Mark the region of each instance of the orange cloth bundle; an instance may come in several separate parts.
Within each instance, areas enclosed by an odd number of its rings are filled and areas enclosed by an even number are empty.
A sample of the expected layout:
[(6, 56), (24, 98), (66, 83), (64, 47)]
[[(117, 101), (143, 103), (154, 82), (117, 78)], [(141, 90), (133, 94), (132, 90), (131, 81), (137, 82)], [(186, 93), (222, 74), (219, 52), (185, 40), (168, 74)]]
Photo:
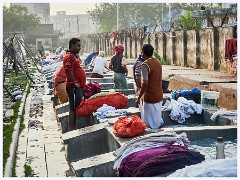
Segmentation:
[(133, 115), (128, 117), (127, 116), (121, 117), (114, 123), (113, 130), (114, 134), (119, 137), (133, 137), (144, 133), (145, 131), (146, 125), (137, 115)]

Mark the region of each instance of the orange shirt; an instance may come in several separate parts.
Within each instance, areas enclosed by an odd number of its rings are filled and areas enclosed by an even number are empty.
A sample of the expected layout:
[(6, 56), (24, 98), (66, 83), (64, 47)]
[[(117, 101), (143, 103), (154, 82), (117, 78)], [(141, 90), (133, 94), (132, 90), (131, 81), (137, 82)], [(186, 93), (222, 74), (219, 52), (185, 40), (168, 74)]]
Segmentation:
[(61, 83), (66, 82), (66, 76), (65, 71), (63, 65), (62, 67), (61, 65), (55, 74), (54, 79), (54, 93), (55, 97), (57, 94), (56, 90), (56, 86)]
[[(65, 56), (64, 55), (63, 64), (66, 73), (72, 71), (75, 78), (75, 82), (80, 84), (81, 88), (82, 87), (86, 85), (86, 74), (83, 68), (81, 67), (79, 59), (72, 53), (71, 52), (67, 52)], [(74, 86), (68, 78), (67, 77), (67, 82), (66, 87), (69, 88), (74, 88)]]

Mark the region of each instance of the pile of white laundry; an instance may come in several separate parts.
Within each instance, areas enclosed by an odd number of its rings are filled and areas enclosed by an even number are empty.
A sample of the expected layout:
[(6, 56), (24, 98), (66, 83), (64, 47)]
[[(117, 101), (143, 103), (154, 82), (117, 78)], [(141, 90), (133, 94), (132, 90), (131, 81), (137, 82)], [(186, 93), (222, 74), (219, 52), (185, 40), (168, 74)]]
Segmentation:
[[(109, 118), (114, 117), (126, 116), (126, 111), (121, 109), (117, 109), (114, 107), (106, 105), (108, 104), (103, 104), (103, 106), (97, 109), (96, 112), (93, 113), (93, 116), (96, 116), (98, 120), (102, 123), (108, 121)], [(119, 119), (117, 118), (115, 118), (115, 121)]]
[(201, 114), (202, 112), (202, 107), (200, 104), (196, 104), (193, 100), (187, 100), (187, 99), (183, 97), (179, 97), (177, 101), (173, 99), (169, 100), (167, 100), (162, 108), (162, 111), (170, 111), (172, 112), (168, 115), (172, 118), (170, 119), (177, 121), (178, 123), (182, 123), (185, 122), (185, 119), (190, 117), (192, 113), (193, 115), (194, 113), (198, 114)]

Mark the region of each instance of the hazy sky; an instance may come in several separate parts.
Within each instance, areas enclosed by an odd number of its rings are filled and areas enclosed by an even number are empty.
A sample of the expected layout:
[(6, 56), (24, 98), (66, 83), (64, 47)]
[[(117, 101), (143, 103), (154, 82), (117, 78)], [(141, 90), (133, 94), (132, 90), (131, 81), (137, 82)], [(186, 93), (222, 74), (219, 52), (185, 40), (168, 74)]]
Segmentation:
[(73, 14), (87, 14), (86, 11), (89, 10), (93, 9), (95, 7), (95, 3), (51, 3), (50, 6), (50, 15), (56, 15), (56, 11), (66, 11), (67, 16), (68, 15)]

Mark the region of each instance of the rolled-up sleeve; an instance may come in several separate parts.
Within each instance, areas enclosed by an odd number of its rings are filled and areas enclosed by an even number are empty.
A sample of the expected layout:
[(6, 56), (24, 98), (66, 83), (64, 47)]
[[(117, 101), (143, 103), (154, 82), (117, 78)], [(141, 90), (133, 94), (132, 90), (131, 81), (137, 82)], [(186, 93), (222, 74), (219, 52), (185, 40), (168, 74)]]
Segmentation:
[(142, 74), (142, 79), (146, 81), (148, 81), (149, 68), (146, 64), (142, 64), (141, 66)]

